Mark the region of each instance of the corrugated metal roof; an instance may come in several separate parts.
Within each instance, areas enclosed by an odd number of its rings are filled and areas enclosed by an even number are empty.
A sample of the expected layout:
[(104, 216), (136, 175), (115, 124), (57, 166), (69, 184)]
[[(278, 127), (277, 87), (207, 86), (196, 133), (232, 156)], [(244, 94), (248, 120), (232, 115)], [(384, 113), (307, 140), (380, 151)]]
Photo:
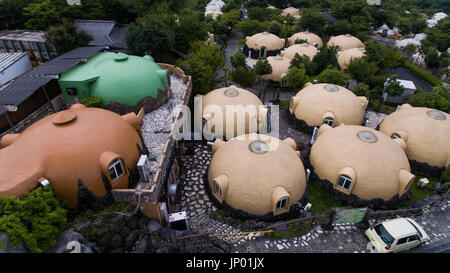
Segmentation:
[(98, 47), (80, 47), (70, 51), (56, 58), (57, 59), (86, 59), (105, 49), (105, 47), (104, 46), (100, 46)]
[(118, 23), (114, 21), (104, 20), (75, 20), (74, 25), (80, 30), (84, 30), (93, 37), (93, 40), (89, 42), (89, 46), (110, 46), (116, 48), (123, 49), (127, 49), (127, 45), (125, 41), (125, 37), (128, 30), (128, 25), (123, 25)]
[(39, 76), (41, 77), (20, 77), (10, 83), (10, 84), (0, 91), (0, 105), (13, 105), (17, 106), (24, 101), (34, 93), (38, 89), (46, 84), (53, 79), (50, 77)]
[(19, 52), (17, 53), (0, 53), (0, 72), (4, 71), (6, 69), (27, 54), (23, 52)]
[(24, 72), (24, 76), (39, 76), (54, 75), (58, 75), (69, 69), (73, 67), (79, 63), (79, 59), (66, 59), (56, 58), (39, 66), (25, 73)]

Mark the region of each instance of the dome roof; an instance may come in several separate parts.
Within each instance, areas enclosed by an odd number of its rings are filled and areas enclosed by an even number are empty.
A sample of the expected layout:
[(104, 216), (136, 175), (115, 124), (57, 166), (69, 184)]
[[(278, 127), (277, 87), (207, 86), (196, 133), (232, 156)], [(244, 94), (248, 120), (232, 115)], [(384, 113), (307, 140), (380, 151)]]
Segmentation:
[[(207, 120), (211, 124), (207, 127), (212, 129), (212, 123), (217, 123), (217, 111), (220, 110), (223, 115), (223, 136), (227, 136), (227, 127), (226, 125), (227, 115), (234, 115), (234, 126), (229, 128), (228, 135), (232, 135), (234, 137), (245, 133), (258, 132), (258, 126), (261, 126), (261, 129), (266, 128), (267, 120), (267, 110), (259, 98), (251, 92), (241, 88), (231, 85), (231, 86), (213, 90), (204, 95), (197, 95), (197, 98), (202, 98), (201, 106), (203, 119)], [(242, 123), (238, 123), (238, 116), (241, 118), (245, 118), (245, 131), (243, 131)], [(217, 127), (213, 131), (218, 134), (216, 138), (221, 138)], [(229, 107), (235, 107), (235, 111), (227, 112), (227, 106), (229, 110), (234, 110)], [(249, 114), (254, 113), (253, 117), (250, 123)]]
[[(290, 206), (302, 198), (306, 188), (306, 180), (304, 168), (298, 152), (295, 151), (296, 145), (294, 140), (289, 138), (282, 141), (276, 138), (266, 135), (251, 134), (231, 139), (227, 143), (217, 139), (212, 146), (213, 154), (208, 175), (208, 181), (214, 197), (220, 202), (225, 202), (233, 208), (242, 210), (253, 215), (262, 216), (274, 211), (274, 215), (288, 211)], [(288, 197), (286, 210), (276, 210), (276, 204), (282, 197)], [(215, 183), (220, 185), (222, 196), (218, 196), (215, 190)]]
[[(353, 194), (364, 200), (370, 200), (378, 198), (388, 201), (397, 195), (402, 196), (409, 188), (415, 176), (410, 173), (410, 165), (402, 146), (405, 144), (400, 140), (394, 140), (379, 132), (373, 129), (366, 127), (354, 125), (343, 125), (333, 128), (325, 124), (320, 127), (317, 139), (314, 143), (311, 149), (310, 160), (315, 172), (320, 178), (331, 182), (336, 190), (349, 194)], [(341, 188), (337, 184), (338, 178), (342, 175), (349, 177), (352, 181), (348, 189)]]
[(317, 35), (308, 31), (303, 31), (305, 32), (299, 32), (292, 35), (288, 40), (288, 45), (290, 46), (294, 45), (296, 40), (306, 40), (309, 44), (313, 46), (322, 47), (323, 43), (321, 38)]
[(318, 49), (315, 47), (306, 43), (302, 43), (304, 44), (296, 44), (289, 47), (284, 50), (281, 51), (281, 56), (288, 58), (292, 60), (296, 56), (294, 55), (298, 53), (301, 56), (306, 55), (304, 56), (308, 56), (311, 61), (317, 53)]
[(56, 195), (60, 200), (67, 201), (71, 207), (76, 207), (78, 203), (78, 179), (82, 180), (84, 184), (94, 195), (101, 197), (106, 194), (105, 185), (102, 178), (102, 173), (109, 178), (108, 167), (112, 160), (120, 158), (123, 164), (125, 175), (111, 183), (111, 189), (128, 188), (128, 168), (135, 168), (140, 156), (137, 146), (143, 147), (140, 137), (136, 130), (140, 130), (139, 120), (134, 113), (122, 116), (107, 110), (95, 108), (88, 108), (80, 104), (74, 104), (70, 109), (50, 115), (34, 123), (20, 134), (5, 135), (1, 140), (0, 159), (0, 170), (2, 174), (0, 178), (0, 195), (21, 197), (25, 193), (34, 189), (39, 184), (38, 180), (43, 177), (48, 180)]
[(354, 59), (363, 57), (365, 54), (365, 48), (361, 47), (362, 48), (353, 48), (342, 51), (340, 51), (337, 55), (338, 64), (342, 70), (345, 70), (350, 62), (351, 62), (351, 59)]
[(450, 115), (441, 111), (429, 108), (419, 107), (413, 107), (408, 104), (403, 104), (398, 111), (394, 112), (385, 118), (380, 125), (380, 131), (390, 137), (395, 134), (406, 142), (406, 153), (409, 159), (413, 160), (433, 166), (440, 167), (445, 167), (449, 165), (450, 161)]
[(64, 91), (68, 87), (77, 87), (78, 91), (78, 97), (83, 96), (96, 96), (102, 98), (104, 104), (106, 105), (111, 102), (118, 102), (130, 106), (134, 106), (145, 97), (150, 96), (155, 100), (158, 96), (158, 91), (168, 91), (170, 82), (170, 76), (168, 72), (157, 65), (150, 56), (143, 57), (128, 55), (123, 53), (101, 52), (89, 59), (86, 63), (78, 65), (67, 71), (62, 74), (59, 83), (63, 92), (66, 101), (70, 101), (76, 96), (71, 96)]
[(319, 126), (323, 124), (325, 118), (333, 118), (334, 127), (343, 123), (350, 125), (359, 125), (363, 122), (365, 110), (368, 102), (364, 96), (358, 97), (351, 91), (343, 87), (332, 84), (323, 83), (315, 84), (307, 83), (303, 89), (298, 92), (295, 96), (291, 98), (289, 109), (291, 113), (295, 115), (296, 118), (305, 121), (310, 126)]
[(287, 8), (283, 9), (282, 14), (284, 16), (292, 16), (296, 18), (296, 19), (300, 19), (301, 18), (300, 14), (300, 10), (296, 8), (292, 7)]
[(328, 42), (328, 46), (339, 46), (339, 51), (342, 51), (353, 48), (359, 48), (364, 47), (364, 44), (357, 38), (349, 34), (344, 34), (346, 35), (332, 36)]
[(247, 47), (258, 50), (260, 50), (262, 46), (266, 46), (266, 50), (276, 50), (284, 48), (285, 40), (280, 38), (277, 36), (273, 34), (266, 32), (261, 32), (263, 33), (259, 33), (252, 36), (247, 36), (246, 39), (246, 43)]
[(273, 56), (267, 57), (267, 59), (270, 64), (272, 68), (272, 74), (263, 76), (263, 78), (272, 80), (281, 83), (283, 78), (285, 77), (288, 72), (290, 65), (291, 59), (277, 55), (279, 56)]

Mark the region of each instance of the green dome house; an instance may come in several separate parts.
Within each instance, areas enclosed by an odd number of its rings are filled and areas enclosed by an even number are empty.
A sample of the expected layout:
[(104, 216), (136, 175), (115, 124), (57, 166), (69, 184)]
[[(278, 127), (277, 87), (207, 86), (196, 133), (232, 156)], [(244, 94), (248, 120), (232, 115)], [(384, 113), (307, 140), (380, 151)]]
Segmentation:
[(88, 59), (85, 63), (82, 63), (63, 73), (58, 81), (66, 103), (70, 103), (76, 98), (82, 100), (87, 97), (100, 97), (106, 108), (120, 114), (125, 114), (131, 112), (137, 112), (143, 106), (146, 113), (151, 112), (166, 102), (170, 91), (170, 73), (162, 68), (149, 56), (142, 57), (124, 54), (125, 53), (101, 52)]

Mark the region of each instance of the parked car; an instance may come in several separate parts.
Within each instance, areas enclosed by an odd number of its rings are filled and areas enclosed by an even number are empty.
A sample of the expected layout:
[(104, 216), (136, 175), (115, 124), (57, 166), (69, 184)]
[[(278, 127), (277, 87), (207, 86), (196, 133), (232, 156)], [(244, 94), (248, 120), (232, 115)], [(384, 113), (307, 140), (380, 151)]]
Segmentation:
[(377, 252), (382, 253), (399, 252), (416, 247), (424, 243), (430, 239), (427, 234), (419, 224), (410, 218), (402, 218), (398, 218), (392, 219), (376, 224), (365, 231), (366, 236), (368, 237), (372, 244), (372, 248)]

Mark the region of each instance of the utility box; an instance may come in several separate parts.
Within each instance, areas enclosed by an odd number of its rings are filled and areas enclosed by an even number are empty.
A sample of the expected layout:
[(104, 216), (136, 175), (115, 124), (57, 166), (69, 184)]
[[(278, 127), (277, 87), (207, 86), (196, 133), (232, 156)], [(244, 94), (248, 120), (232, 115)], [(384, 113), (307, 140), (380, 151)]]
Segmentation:
[(187, 229), (188, 225), (187, 216), (186, 211), (180, 211), (182, 212), (178, 212), (170, 214), (169, 215), (169, 224), (171, 229), (178, 230), (182, 231)]

